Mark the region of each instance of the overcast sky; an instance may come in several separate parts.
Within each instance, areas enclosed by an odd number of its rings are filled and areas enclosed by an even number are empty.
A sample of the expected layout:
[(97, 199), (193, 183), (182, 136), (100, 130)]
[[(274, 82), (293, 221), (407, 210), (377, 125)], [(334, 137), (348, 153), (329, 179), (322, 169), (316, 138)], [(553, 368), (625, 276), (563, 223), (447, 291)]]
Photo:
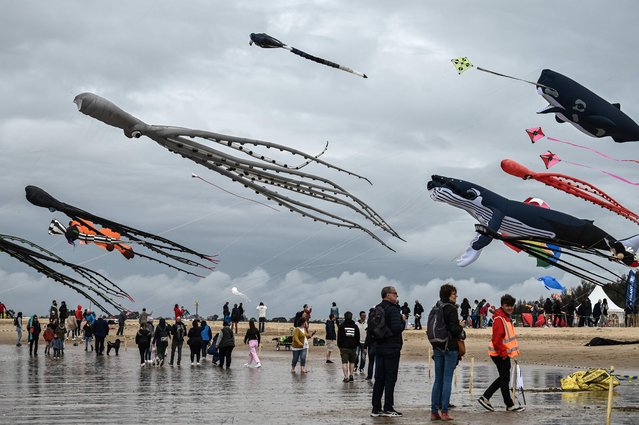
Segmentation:
[[(249, 312), (262, 300), (269, 308), (269, 316), (290, 316), (306, 302), (314, 306), (317, 318), (325, 317), (333, 300), (344, 310), (358, 311), (377, 303), (382, 286), (396, 285), (402, 302), (432, 304), (443, 281), (456, 283), (460, 297), (498, 299), (506, 290), (519, 299), (549, 295), (535, 277), (550, 273), (568, 286), (579, 282), (559, 271), (536, 268), (534, 259), (493, 242), (473, 265), (459, 269), (453, 261), (474, 237), (474, 220), (464, 212), (429, 199), (425, 184), (433, 173), (470, 180), (512, 199), (539, 197), (558, 210), (591, 220), (619, 239), (637, 233), (635, 225), (607, 211), (537, 183), (520, 181), (500, 171), (499, 161), (510, 157), (537, 171), (544, 170), (538, 155), (548, 148), (565, 160), (592, 165), (638, 181), (637, 168), (606, 160), (591, 153), (546, 141), (531, 146), (524, 128), (542, 126), (547, 135), (598, 149), (618, 158), (637, 158), (637, 144), (590, 138), (568, 124), (557, 124), (552, 115), (536, 115), (546, 104), (531, 85), (471, 70), (459, 77), (449, 59), (466, 55), (478, 66), (534, 81), (546, 67), (575, 79), (611, 102), (620, 102), (628, 116), (639, 118), (636, 1), (618, 1), (608, 8), (598, 1), (476, 2), (294, 1), (174, 2), (153, 0), (129, 2), (5, 2), (0, 20), (0, 164), (4, 176), (0, 188), (0, 232), (26, 238), (69, 260), (106, 273), (137, 300), (124, 306), (136, 310), (146, 307), (157, 315), (168, 315), (175, 302), (191, 308), (197, 299), (204, 314), (220, 313), (223, 301), (243, 302), (230, 292), (233, 285), (250, 297)], [(223, 176), (168, 152), (146, 137), (128, 140), (121, 131), (79, 113), (72, 101), (77, 94), (88, 91), (101, 95), (147, 123), (185, 127), (271, 141), (315, 154), (330, 142), (322, 159), (371, 179), (374, 185), (314, 164), (304, 170), (330, 178), (373, 207), (407, 242), (372, 229), (397, 251), (391, 252), (360, 231), (329, 226), (243, 200), (191, 178), (192, 171), (238, 195), (266, 201)], [(202, 252), (219, 254), (219, 269), (201, 280), (141, 259), (129, 260), (92, 246), (73, 246), (46, 231), (52, 217), (67, 222), (66, 216), (29, 205), (24, 196), (25, 185), (38, 185), (60, 200), (121, 223), (164, 236)], [(53, 298), (87, 306), (83, 298), (3, 253), (0, 257), (0, 300), (19, 311), (44, 313)], [(367, 73), (368, 80), (310, 62), (281, 49), (262, 49), (248, 45), (250, 32), (265, 32), (292, 46)], [(581, 178), (603, 189), (627, 207), (636, 210), (637, 189), (598, 172), (561, 163), (554, 170)]]

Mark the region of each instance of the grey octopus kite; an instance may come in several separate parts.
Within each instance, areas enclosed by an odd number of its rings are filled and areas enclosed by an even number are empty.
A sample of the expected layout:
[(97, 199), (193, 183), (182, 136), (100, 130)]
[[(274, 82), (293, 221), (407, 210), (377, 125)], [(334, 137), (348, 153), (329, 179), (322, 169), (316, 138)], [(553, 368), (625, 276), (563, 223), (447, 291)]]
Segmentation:
[[(319, 159), (319, 155), (313, 156), (290, 147), (264, 141), (232, 136), (206, 131), (168, 126), (149, 125), (121, 109), (110, 101), (92, 93), (82, 93), (75, 97), (74, 101), (81, 112), (107, 124), (122, 129), (127, 137), (132, 138), (148, 137), (170, 151), (204, 166), (239, 183), (290, 210), (317, 221), (337, 226), (361, 230), (389, 249), (393, 250), (370, 230), (355, 222), (290, 196), (297, 194), (343, 206), (355, 212), (394, 237), (401, 238), (371, 207), (329, 179), (300, 171), (302, 167), (314, 162), (359, 178), (371, 183), (368, 179)], [(279, 151), (302, 157), (306, 161), (298, 166), (291, 166), (254, 151), (255, 148), (272, 148)], [(237, 151), (253, 159), (241, 158), (200, 143), (196, 140), (212, 142), (227, 148), (230, 152)]]

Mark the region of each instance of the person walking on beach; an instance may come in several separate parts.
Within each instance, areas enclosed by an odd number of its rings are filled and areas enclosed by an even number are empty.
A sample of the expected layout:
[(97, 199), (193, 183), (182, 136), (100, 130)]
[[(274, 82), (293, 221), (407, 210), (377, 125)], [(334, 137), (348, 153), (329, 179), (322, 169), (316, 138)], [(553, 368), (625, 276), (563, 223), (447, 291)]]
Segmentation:
[(259, 332), (262, 333), (265, 331), (266, 313), (267, 308), (262, 301), (256, 308), (258, 312), (259, 328)]
[[(82, 330), (83, 330), (83, 334), (85, 343), (85, 351), (88, 351), (88, 347), (90, 344), (92, 352), (94, 350), (93, 339), (93, 328), (90, 322), (88, 321), (83, 322), (85, 323)], [(46, 331), (44, 336), (46, 341)], [(45, 352), (47, 351), (45, 348)]]
[(41, 326), (37, 315), (35, 314), (29, 319), (27, 328), (28, 330), (29, 352), (30, 356), (32, 355), (37, 356), (38, 344), (39, 336), (41, 332)]
[(231, 314), (229, 306), (229, 302), (227, 300), (223, 306), (223, 311), (222, 320), (223, 322), (226, 321), (230, 323), (231, 319)]
[(234, 333), (238, 333), (238, 323), (240, 319), (240, 315), (238, 305), (236, 304), (235, 303), (231, 312), (232, 330), (234, 329)]
[(155, 330), (153, 337), (152, 344), (156, 345), (157, 354), (159, 361), (159, 365), (161, 368), (164, 364), (167, 349), (170, 337), (170, 327), (166, 324), (166, 320), (163, 318), (159, 318), (159, 323)]
[(75, 335), (78, 325), (74, 312), (72, 313), (74, 314), (69, 314), (69, 315), (66, 320), (66, 340), (69, 340), (71, 338), (75, 339), (74, 335)]
[(138, 347), (139, 352), (140, 356), (140, 366), (143, 367), (146, 365), (146, 354), (150, 349), (151, 341), (152, 337), (145, 323), (140, 324), (140, 328), (136, 334), (135, 341)]
[(600, 324), (598, 324), (602, 327), (606, 327), (607, 326), (608, 316), (608, 306), (607, 299), (604, 298), (601, 305), (601, 315)]
[(96, 320), (93, 328), (95, 337), (96, 344), (95, 342), (96, 355), (100, 356), (103, 355), (104, 349), (104, 343), (105, 339), (108, 335), (109, 331), (109, 326), (103, 315)]
[(351, 317), (353, 317), (352, 312), (348, 311), (344, 313), (344, 321), (338, 326), (337, 343), (338, 348), (339, 346), (343, 374), (344, 374), (343, 382), (354, 382), (354, 377), (353, 376), (356, 359), (356, 349), (359, 343), (360, 338), (359, 329)]
[(182, 308), (181, 309), (177, 303), (174, 306), (173, 310), (174, 312), (174, 318), (176, 321), (178, 317), (182, 317), (184, 315), (184, 311)]
[(337, 337), (335, 326), (335, 315), (330, 313), (329, 318), (326, 322), (325, 327), (326, 353), (326, 363), (334, 363), (330, 358), (333, 350), (334, 350), (335, 344)]
[(126, 313), (123, 309), (118, 316), (118, 329), (116, 333), (116, 336), (123, 336), (124, 334), (124, 330), (126, 319)]
[(366, 364), (367, 349), (366, 351), (366, 338), (367, 332), (366, 311), (360, 311), (359, 315), (359, 319), (356, 323), (359, 331), (359, 339), (356, 350), (355, 363), (355, 370), (359, 369), (359, 372), (361, 375)]
[[(431, 420), (453, 420), (448, 413), (454, 372), (460, 358), (458, 340), (465, 340), (464, 321), (459, 319), (456, 306), (457, 291), (454, 285), (445, 284), (440, 287), (440, 299), (433, 309), (437, 309), (443, 318), (444, 327), (449, 339), (445, 342), (432, 342), (435, 374), (435, 380), (432, 387), (431, 398)], [(431, 330), (431, 320), (429, 315), (429, 337)], [(434, 310), (431, 314), (436, 314)]]
[(81, 334), (82, 328), (81, 330), (82, 324), (83, 318), (84, 318), (81, 305), (78, 305), (77, 308), (74, 313), (76, 318), (77, 325), (75, 335), (72, 336), (76, 337), (80, 337), (81, 341)]
[(200, 325), (202, 342), (201, 349), (201, 358), (206, 359), (207, 350), (211, 342), (212, 338), (212, 332), (210, 327), (205, 320), (202, 320)]
[[(376, 349), (374, 341), (371, 334), (371, 329), (367, 324), (366, 335), (365, 340), (364, 347), (367, 353), (368, 358), (368, 362), (367, 375), (365, 379), (369, 381), (373, 379), (374, 375), (375, 367), (375, 361)], [(374, 307), (369, 310), (369, 318), (373, 312), (374, 312), (375, 308)]]
[(221, 329), (219, 338), (217, 342), (217, 347), (219, 351), (219, 367), (223, 368), (226, 361), (226, 369), (230, 369), (231, 362), (232, 352), (235, 346), (234, 338), (234, 334), (228, 322), (224, 322), (222, 329)]
[(16, 345), (18, 347), (19, 347), (23, 344), (21, 344), (22, 335), (23, 321), (22, 312), (18, 312), (16, 317), (14, 319), (14, 324), (17, 336)]
[(309, 345), (309, 339), (316, 333), (309, 334), (306, 325), (306, 318), (303, 316), (299, 318), (298, 325), (294, 330), (291, 348), (292, 354), (291, 373), (296, 373), (296, 367), (299, 360), (301, 373), (306, 373), (306, 357)]
[(142, 325), (146, 326), (148, 317), (148, 314), (145, 307), (144, 309), (143, 307), (142, 311), (139, 316), (139, 323), (142, 327)]
[(331, 315), (331, 314), (335, 316), (335, 319), (338, 324), (340, 323), (339, 309), (336, 303), (337, 302), (332, 302), (332, 305), (330, 309), (329, 316)]
[(540, 310), (540, 306), (538, 301), (535, 301), (531, 309), (531, 328), (535, 327), (539, 316)]
[[(416, 300), (415, 303), (413, 311), (415, 319), (415, 325), (414, 329), (417, 330), (422, 330), (422, 327), (421, 320), (424, 310), (423, 306), (422, 305), (419, 301), (420, 300)], [(469, 302), (466, 299), (467, 303)], [(468, 307), (470, 307), (469, 304)]]
[(244, 319), (244, 312), (243, 303), (239, 303), (238, 308), (239, 317), (239, 321), (243, 321)]
[[(46, 356), (51, 354), (51, 343), (55, 335), (54, 325), (51, 323), (47, 324), (47, 325), (43, 335), (46, 345), (45, 344), (45, 348), (44, 352)], [(93, 345), (92, 348), (93, 350)]]
[[(398, 303), (398, 294), (395, 288), (391, 286), (386, 286), (381, 291), (382, 302), (374, 308), (383, 310), (387, 336), (375, 340), (376, 347), (375, 362), (375, 379), (372, 397), (372, 409), (371, 416), (399, 417), (403, 414), (394, 409), (394, 390), (398, 374), (401, 348), (403, 344), (402, 333), (405, 328), (405, 319), (402, 317)], [(369, 313), (369, 331), (371, 331), (371, 322)], [(384, 404), (382, 407), (382, 395), (384, 395)]]
[[(187, 336), (188, 336), (188, 340), (187, 344), (189, 345), (190, 349), (191, 366), (200, 365), (201, 346), (202, 344), (201, 334), (201, 330), (199, 324), (199, 320), (196, 319), (192, 321), (192, 326), (189, 330)], [(194, 362), (197, 361), (197, 363)]]
[(478, 323), (479, 319), (479, 302), (478, 300), (474, 300), (473, 308), (472, 308), (471, 312), (471, 316), (472, 328), (477, 328)]
[(60, 336), (56, 333), (51, 343), (51, 347), (53, 350), (53, 359), (58, 359), (61, 357), (63, 348), (63, 340), (59, 337)]
[(66, 320), (69, 315), (68, 307), (67, 306), (65, 301), (62, 301), (58, 311), (59, 321), (61, 323), (66, 323)]
[(469, 319), (471, 307), (468, 299), (464, 298), (461, 304), (460, 309), (462, 320), (464, 320), (466, 324), (465, 327), (470, 327)]
[(257, 353), (257, 348), (261, 342), (261, 338), (260, 333), (255, 326), (255, 321), (250, 319), (249, 323), (249, 327), (245, 335), (244, 340), (244, 344), (249, 344), (249, 351), (248, 362), (243, 366), (250, 367), (254, 362), (256, 368), (261, 368), (261, 363)]
[(178, 367), (181, 362), (182, 348), (185, 336), (187, 335), (187, 331), (186, 327), (182, 321), (180, 316), (176, 316), (175, 324), (171, 328), (172, 341), (171, 348), (171, 356), (169, 364), (172, 366), (174, 363), (174, 359), (176, 348), (178, 353), (177, 362)]
[(411, 311), (409, 307), (407, 302), (403, 302), (405, 303), (401, 306), (400, 311), (404, 318), (405, 318), (406, 324), (407, 326), (408, 324), (408, 318), (410, 314)]
[(547, 297), (543, 305), (544, 315), (546, 326), (547, 327), (553, 326), (552, 325), (552, 301), (548, 298)]
[(561, 309), (562, 307), (560, 298), (556, 298), (553, 303), (552, 312), (553, 310), (553, 327), (561, 327), (562, 312)]
[(53, 300), (49, 312), (49, 322), (52, 323), (56, 323), (58, 320), (58, 308), (56, 300)]
[(595, 304), (592, 310), (592, 318), (593, 316), (592, 324), (593, 326), (597, 326), (599, 325), (599, 321), (601, 314), (601, 300), (598, 300)]
[(573, 297), (571, 297), (566, 307), (566, 313), (567, 327), (572, 328), (574, 323), (575, 311), (576, 310), (575, 305), (575, 301)]
[(499, 375), (478, 400), (479, 404), (489, 411), (495, 410), (489, 400), (497, 390), (500, 390), (506, 406), (506, 411), (517, 412), (525, 411), (525, 407), (521, 406), (515, 406), (510, 394), (509, 388), (511, 365), (511, 358), (516, 358), (519, 354), (519, 349), (514, 327), (510, 317), (514, 310), (515, 298), (508, 294), (501, 297), (501, 306), (495, 313), (493, 317), (492, 337), (489, 346), (488, 354), (497, 368)]

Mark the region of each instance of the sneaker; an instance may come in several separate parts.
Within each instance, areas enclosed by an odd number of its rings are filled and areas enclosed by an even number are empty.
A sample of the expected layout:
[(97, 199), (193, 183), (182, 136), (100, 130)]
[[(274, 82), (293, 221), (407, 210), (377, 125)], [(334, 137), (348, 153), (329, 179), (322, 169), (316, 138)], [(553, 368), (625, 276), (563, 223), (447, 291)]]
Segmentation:
[(514, 406), (507, 407), (506, 410), (510, 412), (521, 412), (525, 411), (525, 406), (518, 406), (512, 405)]
[(195, 363), (193, 362), (191, 362), (191, 366), (195, 366)]
[(449, 421), (454, 420), (447, 412), (442, 412), (441, 415), (441, 420), (445, 421)]
[(162, 367), (164, 364), (164, 360), (163, 358), (160, 362), (159, 366)]
[(439, 413), (435, 412), (431, 412), (431, 421), (441, 420), (442, 418)]
[(350, 375), (348, 379), (349, 382), (353, 382), (354, 380), (354, 379), (353, 375)]
[(256, 368), (261, 368), (261, 363), (257, 363), (255, 367)]
[(382, 410), (374, 409), (371, 412), (370, 416), (373, 417), (379, 417), (384, 416), (384, 412)]
[(403, 414), (393, 409), (389, 410), (387, 410), (383, 411), (383, 416), (388, 417), (399, 417), (403, 416)]
[(144, 367), (145, 365), (145, 363), (141, 363), (140, 366), (140, 367)]
[(495, 410), (488, 399), (486, 397), (482, 396), (478, 399), (479, 404), (489, 411), (494, 412)]
[(330, 360), (326, 360), (326, 362), (327, 364), (332, 363), (334, 362)]
[(200, 362), (199, 361), (195, 364), (198, 366), (200, 366)]
[(250, 367), (251, 366), (247, 363), (246, 363), (242, 366), (246, 367)]
[(349, 382), (349, 378), (348, 377), (344, 377), (343, 380), (344, 383), (348, 383)]

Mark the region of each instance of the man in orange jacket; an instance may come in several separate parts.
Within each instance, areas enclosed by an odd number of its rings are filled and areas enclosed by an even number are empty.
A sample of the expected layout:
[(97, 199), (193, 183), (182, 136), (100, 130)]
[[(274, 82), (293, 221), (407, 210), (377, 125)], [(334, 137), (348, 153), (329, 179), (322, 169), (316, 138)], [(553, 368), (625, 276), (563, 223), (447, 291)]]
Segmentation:
[(489, 400), (495, 392), (500, 389), (505, 403), (507, 411), (516, 412), (524, 411), (525, 407), (515, 405), (510, 395), (509, 387), (511, 364), (510, 358), (516, 358), (519, 354), (519, 349), (513, 325), (510, 316), (513, 312), (516, 299), (506, 293), (501, 299), (501, 307), (493, 314), (492, 338), (489, 347), (488, 353), (491, 359), (496, 365), (499, 375), (497, 379), (491, 384), (478, 401), (483, 407), (490, 411), (495, 411)]

